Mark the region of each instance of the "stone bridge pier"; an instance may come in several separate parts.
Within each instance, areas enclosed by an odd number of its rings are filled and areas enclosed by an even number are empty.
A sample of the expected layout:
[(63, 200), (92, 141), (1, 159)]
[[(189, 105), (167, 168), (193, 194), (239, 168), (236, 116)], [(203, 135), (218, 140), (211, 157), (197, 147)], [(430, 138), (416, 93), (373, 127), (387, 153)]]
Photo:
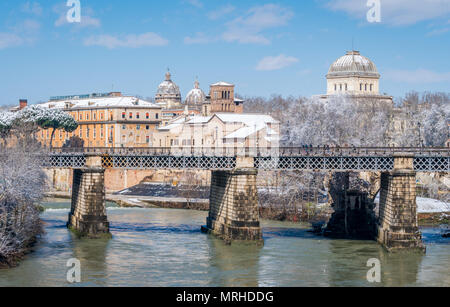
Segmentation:
[(86, 168), (74, 169), (72, 191), (72, 200), (71, 209), (67, 226), (81, 236), (93, 238), (102, 237), (106, 234), (109, 234), (109, 223), (107, 219), (106, 210), (104, 175), (105, 171), (102, 167), (101, 156), (93, 156), (87, 157)]
[(413, 162), (414, 160), (414, 155), (406, 154), (396, 154), (394, 157), (394, 170), (390, 172), (382, 173), (381, 179), (380, 202), (378, 237), (378, 241), (390, 251), (407, 250), (413, 249), (425, 252), (425, 247), (422, 241), (422, 237), (418, 227), (417, 215), (416, 192), (416, 179)]
[(207, 225), (201, 228), (203, 232), (213, 234), (223, 239), (227, 244), (237, 241), (254, 243), (263, 245), (262, 232), (260, 225), (258, 206), (258, 196), (256, 182), (257, 170), (254, 166), (254, 159), (247, 157), (245, 158), (237, 157), (237, 166), (234, 170), (228, 171), (212, 171), (209, 215), (207, 219)]

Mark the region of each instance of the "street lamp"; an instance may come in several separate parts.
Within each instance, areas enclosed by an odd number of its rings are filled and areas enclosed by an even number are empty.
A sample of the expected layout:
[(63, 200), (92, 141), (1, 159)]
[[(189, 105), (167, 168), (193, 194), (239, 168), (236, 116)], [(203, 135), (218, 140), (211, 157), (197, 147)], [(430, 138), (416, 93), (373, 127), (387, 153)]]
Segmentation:
[(418, 122), (419, 136), (419, 148), (420, 146), (423, 147), (423, 143), (421, 137), (421, 124), (422, 123)]

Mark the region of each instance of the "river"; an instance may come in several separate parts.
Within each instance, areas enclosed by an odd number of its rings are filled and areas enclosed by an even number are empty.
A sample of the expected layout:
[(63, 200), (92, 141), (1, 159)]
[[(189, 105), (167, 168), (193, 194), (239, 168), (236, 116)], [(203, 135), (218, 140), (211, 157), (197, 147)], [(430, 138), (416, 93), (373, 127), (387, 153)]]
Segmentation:
[[(427, 251), (426, 255), (412, 253), (388, 254), (376, 242), (368, 241), (334, 240), (316, 236), (308, 232), (308, 225), (269, 221), (262, 222), (265, 243), (263, 247), (237, 244), (228, 246), (212, 236), (201, 233), (200, 226), (204, 224), (208, 212), (166, 209), (124, 209), (108, 204), (108, 217), (113, 238), (109, 240), (97, 240), (77, 239), (66, 227), (70, 203), (55, 201), (42, 204), (48, 209), (42, 214), (46, 233), (32, 251), (16, 268), (0, 270), (0, 286), (207, 286), (289, 286), (450, 286), (450, 240), (441, 237), (439, 228), (422, 228)], [(80, 259), (82, 279), (80, 284), (71, 284), (66, 281), (67, 261), (72, 258)], [(368, 271), (367, 262), (371, 257), (381, 261), (381, 283), (368, 283), (366, 276)]]

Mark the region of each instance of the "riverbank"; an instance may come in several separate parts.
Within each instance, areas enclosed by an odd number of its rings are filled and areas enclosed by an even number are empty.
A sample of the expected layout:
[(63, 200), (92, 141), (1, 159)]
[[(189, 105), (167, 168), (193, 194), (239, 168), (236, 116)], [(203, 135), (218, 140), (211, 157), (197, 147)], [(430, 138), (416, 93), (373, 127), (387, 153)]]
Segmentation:
[[(33, 246), (38, 242), (38, 238), (44, 233), (44, 226), (39, 216), (40, 212), (38, 206), (30, 205), (31, 206), (22, 205), (15, 208), (16, 211), (8, 213), (0, 217), (2, 227), (0, 229), (0, 270), (14, 267), (18, 265), (23, 258), (32, 251)], [(5, 212), (5, 209), (0, 209), (0, 213)]]

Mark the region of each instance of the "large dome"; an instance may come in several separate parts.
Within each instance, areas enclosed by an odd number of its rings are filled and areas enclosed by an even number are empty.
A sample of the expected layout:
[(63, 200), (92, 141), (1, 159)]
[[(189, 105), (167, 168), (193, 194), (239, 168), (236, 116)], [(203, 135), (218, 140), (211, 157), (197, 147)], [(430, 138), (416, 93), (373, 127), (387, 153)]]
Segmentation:
[(171, 76), (170, 72), (167, 72), (165, 81), (162, 82), (158, 87), (156, 95), (156, 101), (173, 100), (181, 100), (181, 95), (179, 87), (171, 80)]
[(197, 106), (202, 105), (205, 100), (206, 100), (206, 96), (202, 89), (200, 89), (198, 80), (196, 81), (193, 89), (187, 94), (186, 99), (186, 104), (190, 106)]
[(346, 53), (346, 55), (341, 57), (334, 62), (331, 66), (327, 75), (327, 78), (338, 77), (347, 77), (351, 76), (362, 77), (372, 77), (379, 78), (380, 76), (377, 69), (375, 65), (371, 60), (366, 57), (362, 56), (358, 51), (350, 51)]

